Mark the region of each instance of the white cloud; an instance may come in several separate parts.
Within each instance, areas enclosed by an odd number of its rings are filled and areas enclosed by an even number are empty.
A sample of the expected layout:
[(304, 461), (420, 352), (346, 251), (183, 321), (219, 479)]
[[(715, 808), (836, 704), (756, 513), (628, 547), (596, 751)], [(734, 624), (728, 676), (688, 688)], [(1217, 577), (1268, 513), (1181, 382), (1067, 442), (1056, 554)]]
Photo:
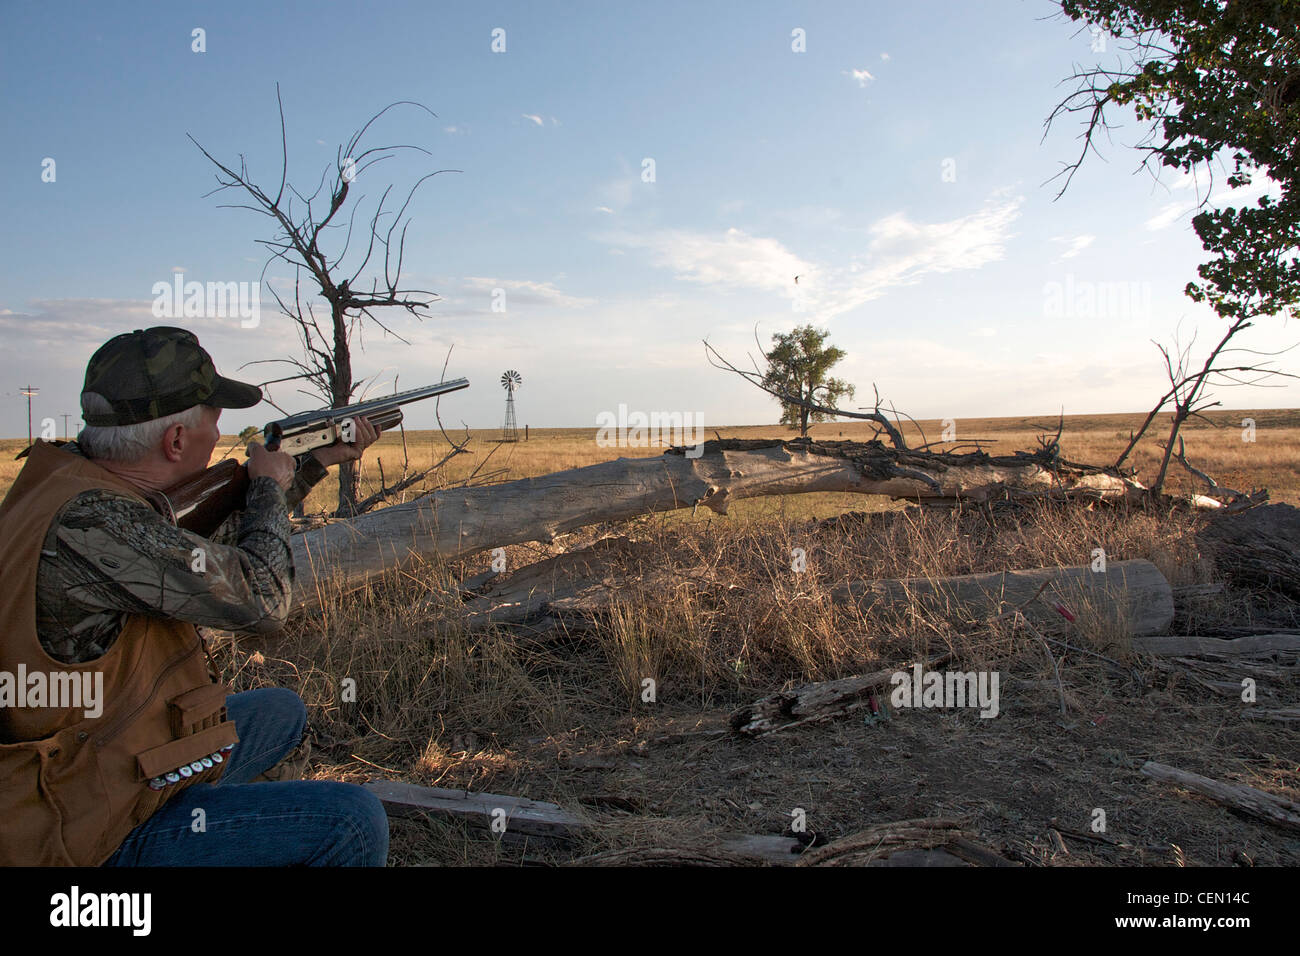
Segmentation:
[(596, 299), (573, 296), (561, 291), (549, 282), (536, 282), (528, 280), (501, 279), (489, 277), (465, 277), (462, 281), (464, 286), (475, 291), (491, 293), (494, 289), (501, 288), (507, 290), (507, 300), (531, 304), (554, 305), (569, 308), (585, 307), (596, 303)]
[(879, 219), (866, 230), (872, 238), (864, 252), (839, 265), (823, 265), (801, 257), (774, 238), (754, 236), (733, 227), (720, 234), (675, 230), (609, 234), (603, 237), (610, 244), (646, 250), (653, 264), (673, 271), (678, 279), (729, 290), (742, 289), (795, 301), (796, 294), (809, 317), (823, 322), (885, 294), (889, 289), (917, 283), (927, 274), (977, 268), (1003, 258), (1011, 224), (1018, 217), (1023, 198), (999, 196), (987, 202), (981, 210), (957, 219), (934, 223), (917, 223), (901, 212)]
[(812, 302), (821, 319), (828, 319), (881, 296), (890, 288), (916, 284), (927, 274), (979, 268), (1005, 257), (1005, 242), (1011, 237), (1010, 226), (1018, 216), (1023, 197), (999, 198), (988, 200), (980, 211), (958, 219), (935, 223), (916, 223), (902, 213), (896, 213), (877, 221), (867, 230), (873, 237), (865, 255), (855, 258), (848, 267), (829, 277), (827, 293)]
[(1150, 231), (1156, 231), (1164, 229), (1171, 225), (1194, 207), (1184, 202), (1173, 202), (1167, 204), (1154, 216), (1146, 220), (1145, 228)]
[(845, 75), (849, 75), (858, 81), (860, 88), (865, 88), (870, 81), (874, 80), (874, 76), (865, 69), (854, 69), (841, 72)]
[(1067, 249), (1059, 257), (1058, 261), (1075, 257), (1084, 249), (1091, 245), (1096, 239), (1096, 235), (1083, 234), (1072, 237), (1063, 236), (1059, 237), (1052, 237), (1050, 241), (1067, 244)]
[(628, 233), (617, 238), (621, 245), (647, 249), (654, 264), (672, 270), (679, 279), (721, 287), (744, 288), (770, 292), (787, 292), (793, 285), (793, 276), (814, 271), (814, 265), (788, 251), (776, 239), (755, 237), (732, 227), (721, 235), (675, 230), (643, 234)]
[(539, 126), (543, 126), (544, 122), (541, 116), (533, 114), (521, 114), (523, 118), (530, 120)]
[(882, 52), (880, 55), (881, 60), (884, 62), (889, 62), (891, 59), (891, 55), (887, 52)]
[(615, 211), (607, 206), (601, 205), (596, 207), (596, 210), (602, 212), (611, 214)]
[(992, 327), (983, 327), (971, 331), (971, 336), (984, 337), (993, 337), (997, 335), (997, 329)]

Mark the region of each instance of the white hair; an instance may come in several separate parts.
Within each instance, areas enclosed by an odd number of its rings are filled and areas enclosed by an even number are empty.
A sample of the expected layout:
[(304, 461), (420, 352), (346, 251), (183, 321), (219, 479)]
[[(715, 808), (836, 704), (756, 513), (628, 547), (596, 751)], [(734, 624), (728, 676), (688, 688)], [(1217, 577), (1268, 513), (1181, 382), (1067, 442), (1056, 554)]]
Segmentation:
[[(85, 426), (78, 436), (78, 443), (89, 458), (125, 462), (137, 462), (147, 457), (168, 427), (178, 423), (191, 430), (202, 426), (204, 405), (196, 405), (183, 411), (159, 418), (135, 424), (112, 426)], [(111, 404), (100, 393), (82, 392), (82, 410), (89, 414), (104, 414), (113, 412)]]

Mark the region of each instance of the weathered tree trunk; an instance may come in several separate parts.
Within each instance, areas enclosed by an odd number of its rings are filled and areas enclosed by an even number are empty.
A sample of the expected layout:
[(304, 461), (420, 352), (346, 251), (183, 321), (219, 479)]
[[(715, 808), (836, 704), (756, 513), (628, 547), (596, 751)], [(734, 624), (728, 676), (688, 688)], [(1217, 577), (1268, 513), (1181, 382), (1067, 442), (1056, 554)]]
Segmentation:
[(293, 549), (300, 582), (295, 597), (298, 606), (314, 604), (325, 587), (355, 587), (388, 569), (434, 554), (448, 559), (520, 542), (543, 540), (593, 524), (700, 505), (725, 515), (732, 500), (763, 496), (820, 492), (846, 492), (910, 499), (927, 503), (984, 502), (1004, 495), (1034, 497), (1062, 496), (1118, 500), (1142, 495), (1142, 485), (1110, 473), (1033, 454), (993, 457), (979, 452), (961, 455), (900, 451), (873, 443), (760, 440), (708, 441), (700, 458), (687, 458), (681, 448), (653, 458), (622, 459), (489, 487), (451, 489), (295, 536)]

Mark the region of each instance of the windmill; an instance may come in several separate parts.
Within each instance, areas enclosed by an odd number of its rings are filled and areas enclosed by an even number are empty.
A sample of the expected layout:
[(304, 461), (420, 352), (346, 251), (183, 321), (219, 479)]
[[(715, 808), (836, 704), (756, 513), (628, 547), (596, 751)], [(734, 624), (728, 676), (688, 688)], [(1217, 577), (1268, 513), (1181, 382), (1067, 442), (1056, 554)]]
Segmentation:
[(518, 437), (514, 401), (514, 392), (522, 383), (522, 376), (516, 370), (508, 370), (501, 376), (501, 383), (507, 393), (505, 420), (501, 442), (518, 442)]

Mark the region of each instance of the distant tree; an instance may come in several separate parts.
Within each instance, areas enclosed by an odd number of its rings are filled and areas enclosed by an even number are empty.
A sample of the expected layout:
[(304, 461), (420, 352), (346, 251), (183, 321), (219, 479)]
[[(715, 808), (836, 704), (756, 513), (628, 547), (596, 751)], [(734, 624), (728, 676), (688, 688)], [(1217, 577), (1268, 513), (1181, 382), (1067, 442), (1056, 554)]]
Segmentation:
[(781, 424), (799, 428), (801, 436), (807, 436), (809, 423), (832, 420), (833, 415), (809, 406), (836, 407), (843, 397), (853, 398), (854, 386), (838, 379), (827, 377), (831, 368), (847, 355), (837, 347), (824, 345), (829, 333), (804, 324), (789, 333), (773, 335), (773, 350), (763, 353), (769, 365), (762, 379), (763, 387), (772, 392), (799, 400), (795, 402), (782, 400)]
[(261, 432), (260, 428), (250, 425), (240, 431), (238, 438), (241, 443), (246, 443), (250, 441)]

